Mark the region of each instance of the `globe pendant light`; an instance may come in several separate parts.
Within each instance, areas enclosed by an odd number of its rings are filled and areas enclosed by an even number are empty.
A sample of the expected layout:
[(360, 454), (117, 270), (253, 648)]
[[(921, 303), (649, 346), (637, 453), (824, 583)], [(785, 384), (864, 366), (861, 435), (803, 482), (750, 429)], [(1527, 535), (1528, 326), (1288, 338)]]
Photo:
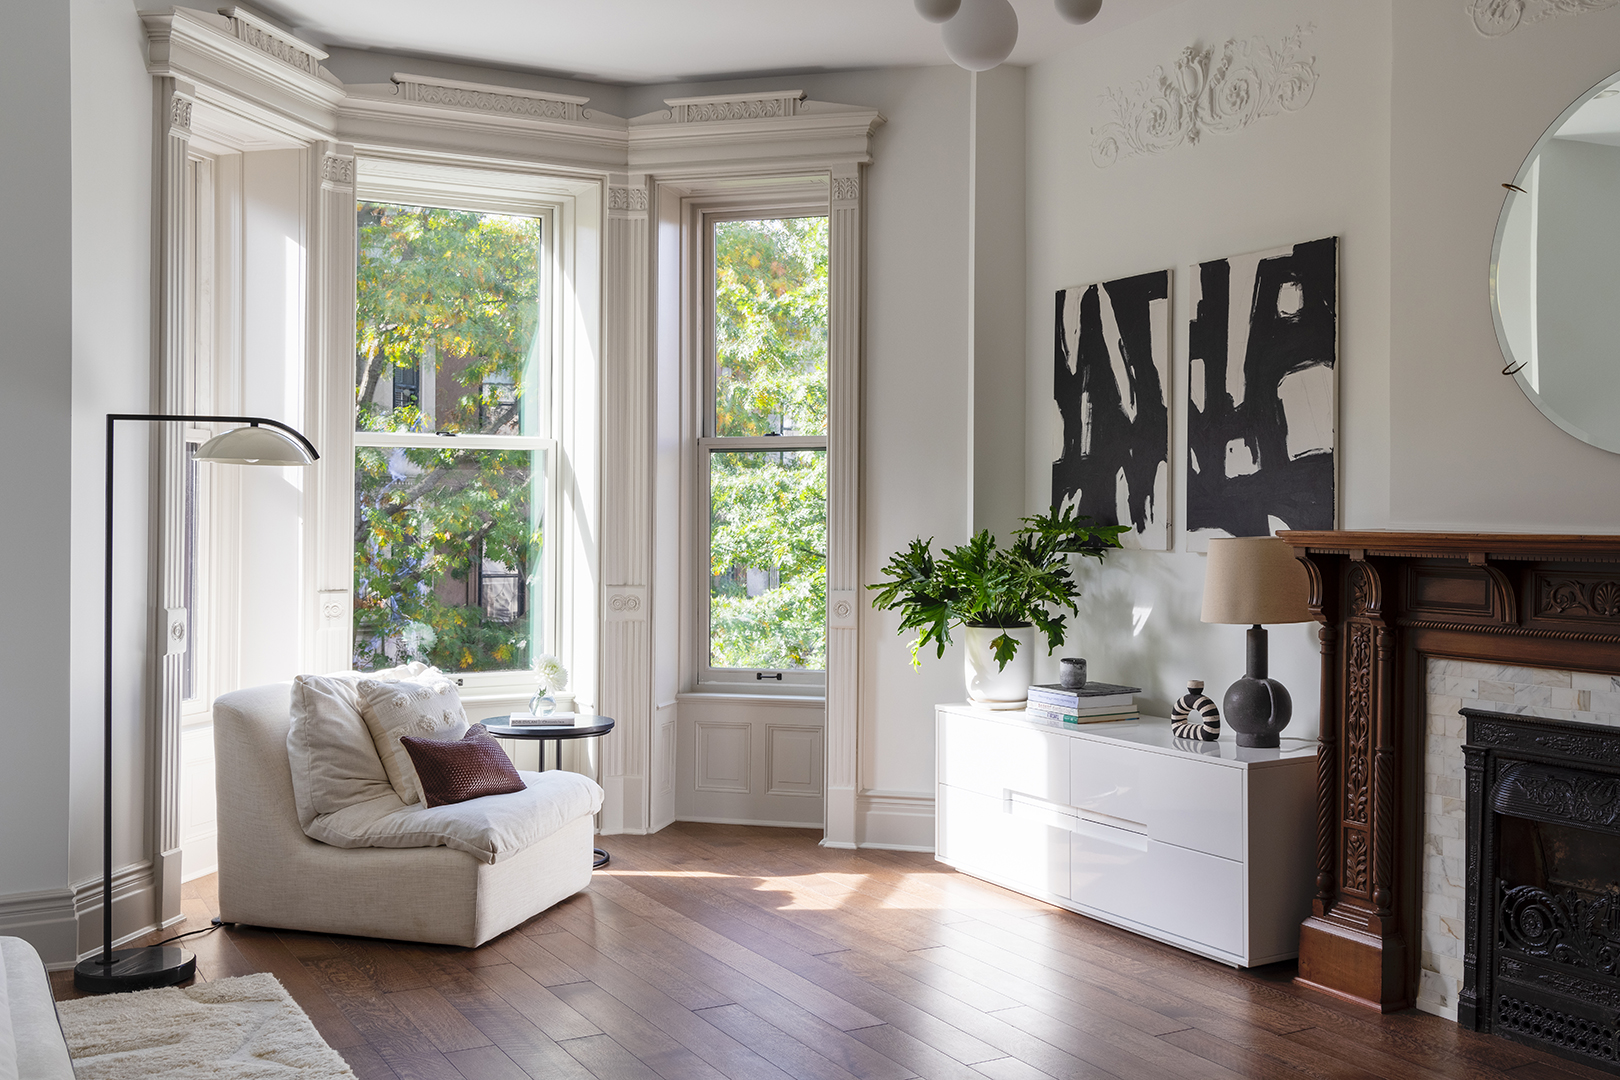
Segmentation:
[(984, 71), (998, 66), (1010, 55), (1017, 41), (1018, 21), (1016, 13), (1008, 0), (961, 0), (960, 10), (942, 27), (942, 36), (947, 54), (954, 63), (968, 71)]
[(943, 23), (949, 20), (956, 14), (961, 5), (962, 0), (915, 0), (915, 7), (919, 14), (927, 21), (934, 23)]
[(1055, 0), (1056, 8), (1061, 17), (1072, 23), (1079, 24), (1087, 23), (1096, 17), (1102, 7), (1102, 0)]

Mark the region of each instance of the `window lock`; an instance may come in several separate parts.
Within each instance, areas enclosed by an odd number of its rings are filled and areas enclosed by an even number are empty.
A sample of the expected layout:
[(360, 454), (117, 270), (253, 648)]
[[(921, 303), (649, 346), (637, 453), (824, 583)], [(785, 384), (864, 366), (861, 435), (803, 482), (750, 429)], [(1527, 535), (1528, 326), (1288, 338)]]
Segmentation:
[(781, 683), (784, 675), (780, 672), (771, 673), (756, 672), (756, 680), (761, 681), (768, 679), (773, 679)]

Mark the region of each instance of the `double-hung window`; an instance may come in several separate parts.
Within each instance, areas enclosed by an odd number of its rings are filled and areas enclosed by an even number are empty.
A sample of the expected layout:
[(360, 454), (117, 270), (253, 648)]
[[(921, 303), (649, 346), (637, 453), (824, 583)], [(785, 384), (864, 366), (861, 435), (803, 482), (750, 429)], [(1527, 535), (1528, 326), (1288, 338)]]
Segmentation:
[(699, 683), (718, 690), (781, 686), (818, 694), (826, 682), (826, 622), (828, 342), (828, 220), (824, 212), (774, 212), (773, 216), (737, 212), (703, 214), (705, 335), (702, 421), (698, 449), (700, 543), (707, 572), (698, 607)]
[(356, 346), (354, 392), (354, 667), (368, 671), (416, 660), (432, 664), (472, 686), (521, 686), (553, 628), (548, 618), (545, 525), (554, 503), (555, 444), (548, 436), (547, 389), (551, 372), (546, 295), (548, 216), (363, 200), (357, 206)]

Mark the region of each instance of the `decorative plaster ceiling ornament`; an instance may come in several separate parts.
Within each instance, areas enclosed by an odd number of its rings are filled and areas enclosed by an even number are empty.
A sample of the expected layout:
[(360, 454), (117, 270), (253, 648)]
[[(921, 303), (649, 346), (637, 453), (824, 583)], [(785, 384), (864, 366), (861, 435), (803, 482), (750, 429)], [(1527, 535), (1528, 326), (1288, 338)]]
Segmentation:
[(1611, 8), (1620, 4), (1620, 0), (1469, 0), (1466, 8), (1476, 29), (1484, 36), (1495, 37), (1506, 35), (1525, 23), (1538, 22), (1555, 16), (1574, 15)]
[(1016, 12), (1007, 0), (962, 0), (960, 9), (941, 29), (946, 52), (953, 62), (969, 71), (984, 71), (995, 67), (1007, 59), (1017, 42), (1018, 22)]
[(1056, 8), (1060, 16), (1071, 23), (1082, 24), (1089, 22), (1099, 13), (1102, 5), (1102, 0), (1055, 0)]
[(1205, 131), (1230, 134), (1277, 113), (1298, 111), (1309, 103), (1318, 79), (1314, 56), (1304, 56), (1301, 40), (1315, 29), (1313, 25), (1297, 29), (1275, 47), (1259, 36), (1246, 40), (1228, 39), (1219, 49), (1186, 47), (1170, 75), (1161, 66), (1129, 90), (1110, 87), (1103, 100), (1114, 112), (1114, 119), (1092, 129), (1092, 159), (1098, 168), (1107, 168), (1122, 158), (1161, 153), (1185, 144), (1197, 144)]
[(943, 23), (955, 16), (961, 5), (962, 0), (914, 0), (917, 11), (926, 21), (937, 23)]

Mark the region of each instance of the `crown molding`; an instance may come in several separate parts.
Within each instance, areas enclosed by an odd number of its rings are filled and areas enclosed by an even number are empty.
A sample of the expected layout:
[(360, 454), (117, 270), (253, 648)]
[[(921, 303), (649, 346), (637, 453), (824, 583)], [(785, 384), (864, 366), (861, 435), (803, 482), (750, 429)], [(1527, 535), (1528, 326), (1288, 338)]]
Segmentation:
[(874, 109), (806, 100), (802, 89), (667, 99), (668, 109), (630, 120), (587, 108), (590, 98), (398, 72), (389, 83), (345, 86), (319, 63), (327, 54), (237, 7), (220, 14), (176, 7), (140, 13), (148, 43), (148, 71), (195, 87), (190, 133), (212, 145), (248, 150), (303, 146), (325, 141), (352, 144), (360, 154), (407, 152), (427, 157), (545, 165), (546, 169), (597, 174), (618, 170), (659, 171), (661, 177), (700, 176), (721, 168), (738, 175), (825, 170), (831, 165), (869, 163), (871, 135), (884, 118)]
[(591, 118), (592, 112), (583, 108), (591, 98), (493, 85), (458, 81), (396, 72), (391, 79), (401, 100), (432, 106), (556, 121), (578, 121)]
[(328, 58), (329, 54), (265, 21), (250, 11), (235, 6), (220, 9), (219, 13), (228, 20), (232, 33), (240, 40), (309, 74), (319, 77), (321, 69), (320, 61)]
[(243, 140), (268, 144), (303, 144), (333, 137), (338, 107), (346, 95), (343, 86), (318, 61), (326, 54), (233, 8), (228, 16), (177, 7), (140, 13), (147, 40), (147, 70), (154, 76), (174, 78), (195, 85), (199, 108), (193, 124), (199, 133), (231, 146)]
[[(798, 100), (799, 91), (770, 94), (696, 99), (669, 99), (672, 109), (629, 120), (628, 167), (660, 173), (660, 178), (713, 170), (717, 165), (732, 170), (780, 171), (786, 169), (826, 167), (830, 163), (870, 163), (870, 136), (886, 120), (876, 109), (829, 103)], [(699, 121), (679, 118), (682, 110), (725, 103), (742, 104), (769, 100), (794, 102), (791, 113), (731, 118), (729, 109), (716, 111), (716, 118)]]
[(804, 90), (784, 90), (725, 95), (664, 99), (670, 108), (666, 116), (674, 123), (689, 123), (786, 118), (796, 114), (805, 95)]
[(548, 167), (599, 173), (624, 167), (627, 145), (625, 120), (585, 109), (578, 120), (556, 120), (517, 112), (407, 99), (397, 92), (404, 84), (353, 85), (337, 112), (337, 137), (362, 152), (406, 149), (447, 158), (504, 159), (531, 164), (543, 161)]

